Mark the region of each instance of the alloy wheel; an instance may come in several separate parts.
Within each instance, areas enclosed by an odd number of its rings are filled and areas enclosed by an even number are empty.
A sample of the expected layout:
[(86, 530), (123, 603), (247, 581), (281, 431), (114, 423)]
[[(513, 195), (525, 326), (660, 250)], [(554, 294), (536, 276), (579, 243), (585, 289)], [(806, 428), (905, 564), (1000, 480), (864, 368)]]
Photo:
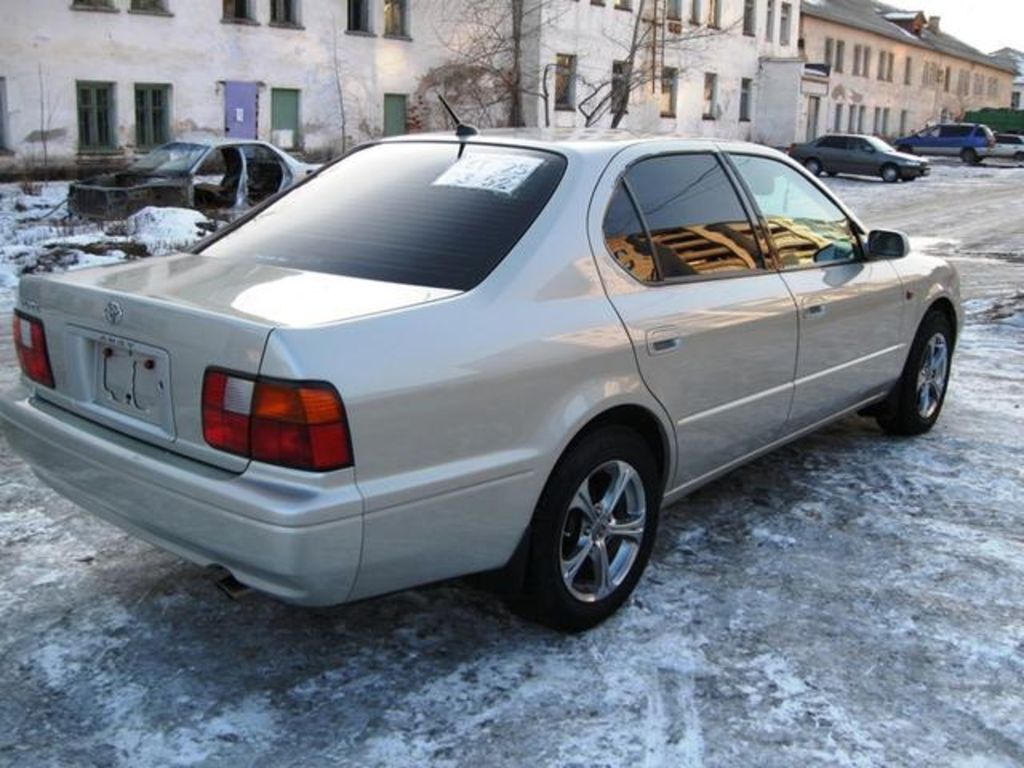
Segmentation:
[(920, 417), (926, 420), (930, 419), (940, 406), (947, 381), (949, 358), (948, 344), (945, 337), (942, 333), (935, 333), (930, 339), (925, 348), (917, 381), (917, 410)]
[(639, 554), (645, 531), (647, 502), (643, 481), (636, 469), (625, 461), (611, 460), (595, 468), (579, 486), (570, 503), (564, 519), (560, 544), (560, 566), (563, 583), (571, 595), (582, 602), (597, 602), (607, 597), (619, 587), (628, 576)]

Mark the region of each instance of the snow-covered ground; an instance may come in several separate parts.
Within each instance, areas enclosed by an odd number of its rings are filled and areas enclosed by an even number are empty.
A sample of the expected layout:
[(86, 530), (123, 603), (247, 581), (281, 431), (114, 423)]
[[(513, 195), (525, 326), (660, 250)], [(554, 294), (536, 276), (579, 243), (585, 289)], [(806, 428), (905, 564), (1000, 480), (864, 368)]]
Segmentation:
[[(1024, 765), (1024, 366), (1024, 169), (939, 165), (931, 178), (908, 185), (845, 178), (828, 181), (870, 225), (905, 228), (918, 247), (951, 256), (963, 273), (969, 315), (944, 416), (933, 433), (911, 441), (884, 437), (870, 420), (849, 419), (740, 469), (666, 511), (652, 563), (634, 599), (610, 622), (583, 636), (565, 637), (522, 623), (492, 597), (460, 583), (429, 587), (337, 609), (314, 611), (285, 606), (257, 594), (232, 603), (214, 588), (211, 575), (94, 520), (38, 483), (0, 440), (0, 765), (409, 766), (937, 766), (995, 768)], [(0, 337), (0, 383), (13, 380), (10, 341)], [(0, 249), (14, 229), (0, 217)]]

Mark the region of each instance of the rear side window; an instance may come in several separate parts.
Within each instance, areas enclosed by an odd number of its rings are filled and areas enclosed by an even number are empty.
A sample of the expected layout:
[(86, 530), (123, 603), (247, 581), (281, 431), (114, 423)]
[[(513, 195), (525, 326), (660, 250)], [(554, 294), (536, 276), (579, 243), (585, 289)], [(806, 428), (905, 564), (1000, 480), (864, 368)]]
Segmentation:
[[(645, 236), (634, 238), (642, 255), (645, 247), (651, 251), (661, 280), (747, 272), (761, 268), (751, 224), (730, 181), (715, 158), (706, 154), (681, 154), (657, 157), (641, 161), (630, 168), (625, 179), (635, 198), (650, 236), (649, 245)], [(650, 281), (654, 272), (642, 258), (630, 257), (636, 265), (643, 265), (643, 271), (630, 267), (616, 254), (619, 241), (612, 236), (622, 234), (609, 225), (617, 205), (614, 199), (605, 222), (605, 232), (610, 251), (640, 280)]]
[(566, 164), (563, 157), (540, 151), (480, 145), (466, 145), (459, 158), (460, 145), (452, 143), (409, 143), (376, 145), (352, 154), (203, 250), (204, 255), (271, 264), (293, 269), (464, 291), (478, 285), (509, 252), (534, 221), (559, 183)]
[(940, 136), (944, 138), (957, 138), (968, 137), (972, 135), (974, 131), (973, 126), (953, 125), (948, 126), (943, 126), (940, 130)]
[(847, 140), (843, 137), (830, 136), (820, 139), (817, 145), (822, 148), (837, 149), (846, 149), (847, 145)]

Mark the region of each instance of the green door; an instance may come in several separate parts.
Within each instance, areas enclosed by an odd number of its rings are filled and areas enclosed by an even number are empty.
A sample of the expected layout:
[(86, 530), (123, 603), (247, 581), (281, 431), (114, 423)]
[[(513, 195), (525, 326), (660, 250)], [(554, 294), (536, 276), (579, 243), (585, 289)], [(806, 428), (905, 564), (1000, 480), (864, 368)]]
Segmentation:
[(403, 134), (407, 131), (406, 117), (407, 113), (407, 97), (403, 94), (384, 94), (384, 136), (391, 136)]
[(299, 129), (299, 90), (291, 89), (275, 89), (271, 93), (271, 126), (273, 143), (283, 148), (293, 148), (299, 146), (300, 142)]

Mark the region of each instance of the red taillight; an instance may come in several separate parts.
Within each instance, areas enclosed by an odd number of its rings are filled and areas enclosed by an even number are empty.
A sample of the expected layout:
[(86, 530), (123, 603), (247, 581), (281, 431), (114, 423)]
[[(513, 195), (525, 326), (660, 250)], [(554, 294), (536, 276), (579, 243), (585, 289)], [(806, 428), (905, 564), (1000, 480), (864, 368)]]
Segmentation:
[(54, 381), (48, 357), (44, 328), (42, 322), (16, 311), (13, 318), (13, 335), (20, 366), (23, 372), (29, 379), (50, 388), (54, 387)]
[(263, 462), (314, 471), (327, 471), (352, 465), (352, 454), (343, 404), (334, 387), (324, 382), (292, 382), (248, 377), (218, 370), (207, 370), (204, 380), (202, 403), (204, 438), (213, 447)]

